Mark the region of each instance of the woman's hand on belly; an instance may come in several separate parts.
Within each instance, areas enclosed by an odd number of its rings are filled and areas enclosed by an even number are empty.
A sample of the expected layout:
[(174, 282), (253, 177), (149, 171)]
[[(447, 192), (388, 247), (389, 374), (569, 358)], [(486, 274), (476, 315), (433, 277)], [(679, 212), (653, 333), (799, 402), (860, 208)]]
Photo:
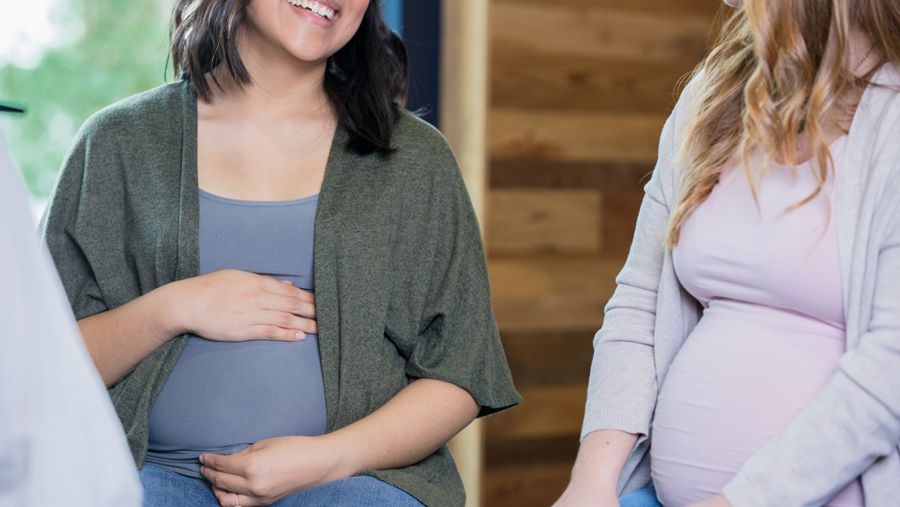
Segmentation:
[(334, 444), (328, 442), (329, 435), (316, 437), (291, 436), (263, 440), (242, 451), (229, 456), (206, 454), (201, 456), (202, 467), (201, 472), (212, 484), (214, 493), (221, 505), (231, 507), (235, 505), (235, 494), (239, 495), (240, 507), (266, 506), (292, 493), (339, 478), (335, 474), (339, 461)]
[(316, 315), (315, 299), (313, 294), (271, 277), (237, 270), (221, 270), (178, 282), (180, 286), (178, 299), (180, 304), (173, 305), (173, 317), (177, 322), (177, 327), (185, 332), (190, 332), (209, 340), (229, 342), (256, 340), (294, 341), (305, 338), (305, 334), (317, 334), (317, 327), (314, 319)]
[(695, 503), (687, 507), (732, 507), (731, 503), (721, 494), (704, 501)]
[(433, 379), (418, 379), (409, 384), (383, 406), (367, 416), (332, 433), (314, 437), (285, 437), (263, 440), (232, 456), (201, 454), (201, 472), (213, 485), (216, 496), (224, 507), (234, 507), (235, 494), (239, 494), (240, 507), (267, 505), (287, 495), (319, 484), (352, 476), (364, 470), (380, 470), (404, 467), (418, 462), (432, 454), (472, 421), (481, 407), (467, 391), (451, 383)]
[(317, 334), (316, 317), (315, 300), (313, 294), (266, 276), (235, 270), (224, 270), (166, 284), (117, 308), (79, 320), (78, 324), (88, 350), (107, 388), (111, 387), (127, 372), (155, 350), (173, 338), (188, 332), (216, 341), (233, 341), (266, 340), (297, 341), (309, 334)]

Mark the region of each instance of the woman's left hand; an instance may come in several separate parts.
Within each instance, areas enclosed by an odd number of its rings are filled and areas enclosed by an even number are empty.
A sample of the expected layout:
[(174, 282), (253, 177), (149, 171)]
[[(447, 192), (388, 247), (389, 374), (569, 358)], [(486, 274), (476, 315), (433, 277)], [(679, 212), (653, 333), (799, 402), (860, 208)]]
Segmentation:
[(688, 506), (689, 507), (732, 507), (731, 503), (721, 494), (718, 495), (707, 500), (695, 503)]
[(382, 470), (407, 466), (420, 461), (434, 452), (471, 422), (479, 412), (480, 406), (468, 391), (451, 383), (433, 379), (419, 379), (410, 383), (384, 405), (365, 417), (332, 433), (314, 437), (284, 437), (262, 440), (242, 451), (229, 456), (203, 454), (201, 472), (213, 485), (215, 495), (222, 507), (252, 507), (268, 505), (292, 493), (331, 481), (350, 477), (363, 470)]
[(328, 441), (328, 435), (317, 437), (281, 437), (259, 441), (246, 449), (232, 455), (203, 454), (200, 458), (203, 465), (200, 472), (212, 483), (214, 495), (223, 507), (244, 507), (267, 506), (281, 498), (298, 491), (340, 478), (339, 467), (339, 455)]

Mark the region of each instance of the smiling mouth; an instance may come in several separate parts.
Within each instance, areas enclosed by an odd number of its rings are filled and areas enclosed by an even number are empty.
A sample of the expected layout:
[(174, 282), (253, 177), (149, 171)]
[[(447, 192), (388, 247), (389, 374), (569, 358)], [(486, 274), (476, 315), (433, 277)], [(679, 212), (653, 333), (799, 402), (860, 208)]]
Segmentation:
[(320, 17), (330, 21), (334, 19), (336, 11), (314, 0), (288, 0), (288, 2), (295, 6), (305, 9)]

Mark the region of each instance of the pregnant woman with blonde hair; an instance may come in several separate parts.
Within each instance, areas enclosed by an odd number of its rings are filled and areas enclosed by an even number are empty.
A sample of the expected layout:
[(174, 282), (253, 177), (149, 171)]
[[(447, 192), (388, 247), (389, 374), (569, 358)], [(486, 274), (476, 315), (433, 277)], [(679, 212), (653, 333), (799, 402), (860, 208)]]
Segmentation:
[(581, 446), (569, 486), (555, 506), (600, 506), (869, 507), (896, 506), (900, 498), (900, 151), (900, 5), (892, 0), (745, 0), (737, 4), (716, 45), (682, 95), (663, 131), (658, 164), (646, 188), (632, 248), (596, 340)]

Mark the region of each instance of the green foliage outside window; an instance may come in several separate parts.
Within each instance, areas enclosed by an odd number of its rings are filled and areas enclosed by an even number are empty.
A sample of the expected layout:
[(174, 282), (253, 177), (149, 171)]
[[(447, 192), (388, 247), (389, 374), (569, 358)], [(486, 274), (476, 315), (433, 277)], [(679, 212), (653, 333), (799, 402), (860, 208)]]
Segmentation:
[(172, 0), (67, 0), (57, 19), (64, 33), (64, 42), (47, 50), (33, 68), (20, 68), (11, 64), (0, 68), (0, 99), (24, 106), (28, 109), (24, 117), (4, 117), (2, 127), (10, 150), (23, 175), (32, 194), (38, 197), (47, 196), (52, 189), (58, 170), (79, 128), (88, 117), (103, 107), (134, 94), (158, 86), (170, 79), (171, 66), (166, 67), (168, 50), (168, 24)]

